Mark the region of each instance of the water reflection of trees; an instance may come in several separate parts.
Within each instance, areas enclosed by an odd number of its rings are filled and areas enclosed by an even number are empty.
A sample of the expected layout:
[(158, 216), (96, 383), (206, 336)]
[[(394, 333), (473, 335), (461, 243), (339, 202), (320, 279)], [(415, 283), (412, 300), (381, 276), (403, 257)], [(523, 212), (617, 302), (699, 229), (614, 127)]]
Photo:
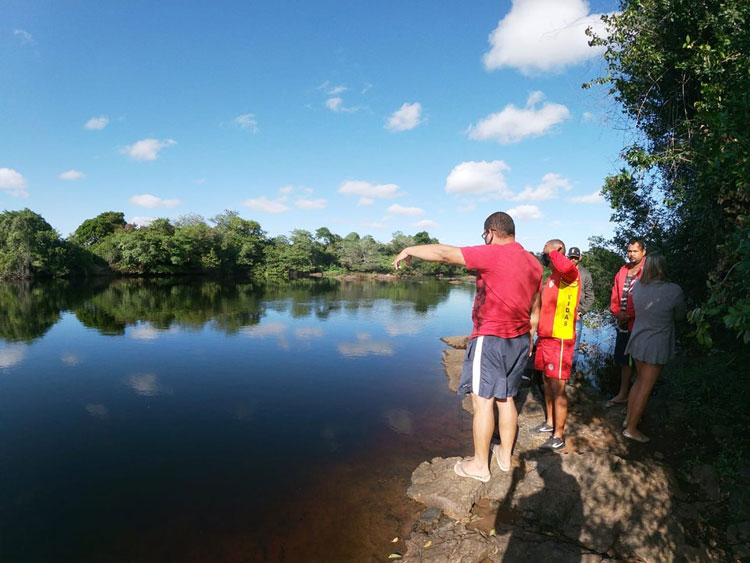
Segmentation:
[(74, 284), (64, 281), (41, 283), (0, 284), (0, 338), (10, 341), (31, 341), (42, 336), (60, 320), (62, 311), (72, 311), (80, 323), (105, 335), (122, 335), (128, 326), (147, 321), (155, 329), (166, 330), (175, 327), (198, 331), (210, 322), (215, 329), (231, 334), (245, 327), (258, 324), (269, 311), (288, 314), (295, 318), (315, 317), (321, 320), (340, 312), (354, 312), (371, 309), (380, 301), (389, 301), (396, 308), (425, 313), (447, 299), (451, 289), (450, 283), (432, 279), (421, 281), (385, 281), (369, 280), (341, 281), (330, 279), (305, 279), (275, 284), (260, 284), (222, 280), (193, 280), (181, 278), (103, 280)]
[(64, 307), (65, 300), (64, 295), (68, 287), (67, 282), (49, 285), (45, 284), (34, 286), (26, 282), (6, 284), (0, 284), (0, 337), (9, 342), (31, 341), (43, 335), (55, 324), (59, 321), (61, 311)]

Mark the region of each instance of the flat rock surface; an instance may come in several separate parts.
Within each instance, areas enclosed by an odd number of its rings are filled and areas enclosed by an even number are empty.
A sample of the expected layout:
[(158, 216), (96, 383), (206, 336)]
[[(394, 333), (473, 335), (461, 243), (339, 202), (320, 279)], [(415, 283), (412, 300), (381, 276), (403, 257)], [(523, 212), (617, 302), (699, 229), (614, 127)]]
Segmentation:
[[(669, 468), (655, 455), (638, 455), (647, 445), (628, 443), (621, 437), (622, 408), (605, 409), (601, 398), (589, 395), (585, 388), (572, 383), (568, 387), (570, 409), (566, 430), (566, 446), (562, 452), (545, 452), (537, 449), (550, 434), (536, 435), (530, 430), (544, 420), (543, 406), (533, 387), (523, 388), (516, 399), (519, 416), (519, 428), (511, 472), (501, 472), (492, 457), (490, 482), (485, 483), (457, 476), (453, 469), (458, 457), (436, 458), (422, 463), (413, 473), (407, 495), (428, 507), (430, 518), (420, 521), (407, 541), (403, 560), (436, 562), (529, 561), (589, 562), (605, 560), (670, 562), (726, 560), (726, 555), (702, 543), (692, 532), (699, 525), (701, 508), (681, 501), (687, 497), (678, 487)], [(464, 353), (461, 348), (444, 351), (443, 360), (451, 389), (456, 390)], [(708, 482), (707, 491), (711, 493), (713, 477), (708, 469), (701, 467), (697, 478)], [(454, 337), (443, 341), (465, 347), (465, 338)]]

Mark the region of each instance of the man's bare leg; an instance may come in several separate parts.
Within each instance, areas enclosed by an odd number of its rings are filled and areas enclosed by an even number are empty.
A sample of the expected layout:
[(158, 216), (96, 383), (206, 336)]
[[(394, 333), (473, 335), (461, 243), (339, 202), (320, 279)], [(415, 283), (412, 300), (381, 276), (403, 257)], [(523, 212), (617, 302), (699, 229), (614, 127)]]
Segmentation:
[(541, 376), (544, 383), (544, 393), (546, 412), (546, 424), (549, 426), (554, 428), (554, 397), (553, 393), (548, 386), (548, 381), (550, 381), (543, 373)]
[(473, 393), (471, 393), (474, 413), (473, 420), (474, 458), (470, 461), (463, 462), (463, 469), (468, 473), (479, 476), (484, 476), (489, 474), (489, 452), (490, 444), (494, 428), (494, 412), (493, 408), (495, 400), (482, 398)]
[(545, 378), (545, 398), (550, 397), (549, 401), (552, 405), (551, 411), (554, 423), (550, 423), (548, 417), (548, 421), (554, 428), (554, 436), (563, 439), (564, 429), (567, 417), (568, 405), (567, 396), (565, 392), (566, 380)]
[(501, 462), (505, 467), (509, 467), (511, 462), (511, 455), (516, 435), (518, 414), (516, 408), (514, 398), (511, 397), (506, 399), (497, 399), (496, 402), (498, 409), (498, 427), (501, 443), (497, 451)]

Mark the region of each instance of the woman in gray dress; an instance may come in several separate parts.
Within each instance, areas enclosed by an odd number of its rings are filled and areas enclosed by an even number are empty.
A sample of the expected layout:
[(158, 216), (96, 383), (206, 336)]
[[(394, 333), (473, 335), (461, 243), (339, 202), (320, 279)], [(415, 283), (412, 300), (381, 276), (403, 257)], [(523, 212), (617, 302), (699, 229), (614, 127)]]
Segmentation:
[(640, 280), (635, 283), (632, 290), (632, 297), (635, 310), (635, 323), (625, 352), (630, 354), (635, 361), (637, 376), (628, 396), (627, 413), (624, 426), (623, 436), (641, 442), (646, 442), (650, 439), (637, 428), (652, 389), (663, 368), (675, 355), (675, 324), (685, 316), (686, 308), (682, 289), (676, 284), (668, 282), (664, 257), (658, 253), (652, 253), (646, 261)]

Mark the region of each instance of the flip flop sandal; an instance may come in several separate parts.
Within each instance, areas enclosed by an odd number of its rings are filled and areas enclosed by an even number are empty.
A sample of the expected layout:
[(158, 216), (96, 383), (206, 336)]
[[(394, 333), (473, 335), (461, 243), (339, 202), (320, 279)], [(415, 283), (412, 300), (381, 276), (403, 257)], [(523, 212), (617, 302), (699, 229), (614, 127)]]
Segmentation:
[(460, 460), (455, 463), (454, 470), (456, 474), (462, 477), (466, 477), (474, 479), (478, 481), (486, 483), (491, 479), (491, 475), (482, 476), (471, 474), (465, 471), (463, 467), (463, 460)]

